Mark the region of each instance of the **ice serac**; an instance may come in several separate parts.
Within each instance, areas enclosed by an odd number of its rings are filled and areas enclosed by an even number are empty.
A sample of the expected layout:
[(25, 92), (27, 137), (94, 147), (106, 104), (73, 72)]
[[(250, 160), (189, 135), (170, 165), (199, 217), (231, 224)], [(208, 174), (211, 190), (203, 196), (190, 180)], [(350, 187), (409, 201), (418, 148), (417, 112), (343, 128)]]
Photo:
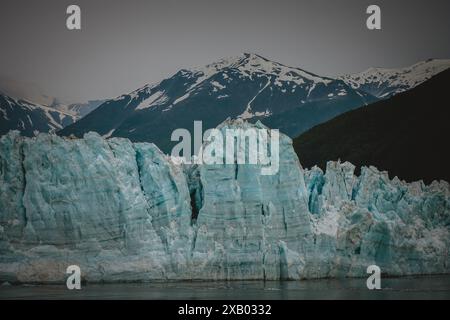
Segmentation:
[[(303, 171), (291, 145), (291, 139), (282, 134), (279, 141), (280, 158), (279, 171), (273, 175), (261, 175), (261, 165), (218, 164), (214, 165), (202, 165), (195, 168), (191, 174), (195, 177), (190, 179), (196, 185), (201, 187), (201, 204), (196, 221), (196, 239), (194, 244), (193, 261), (196, 266), (193, 271), (193, 278), (204, 278), (206, 274), (213, 279), (265, 279), (298, 278), (303, 272), (304, 256), (312, 235), (307, 203), (307, 192), (303, 178)], [(241, 121), (225, 121), (219, 128), (225, 138), (226, 130), (255, 128), (268, 129), (260, 123), (254, 125)], [(239, 136), (236, 141), (237, 149), (245, 149), (245, 141)]]
[[(63, 139), (56, 136), (43, 134), (31, 139), (18, 137), (16, 133), (2, 137), (1, 148), (2, 187), (7, 197), (2, 198), (1, 226), (2, 252), (0, 262), (1, 276), (20, 281), (56, 281), (64, 279), (67, 266), (73, 264), (80, 266), (86, 279), (95, 281), (158, 279), (166, 277), (169, 261), (162, 239), (152, 223), (152, 210), (141, 188), (139, 169), (136, 162), (136, 151), (128, 139), (116, 139), (104, 140), (98, 134), (90, 133), (77, 140)], [(13, 208), (12, 200), (14, 195), (17, 200)]]
[[(0, 137), (0, 280), (12, 282), (64, 282), (66, 267), (75, 263), (81, 267), (83, 278), (89, 281), (147, 281), (157, 279), (295, 279), (350, 276), (365, 276), (367, 265), (377, 264), (385, 274), (396, 275), (449, 273), (450, 223), (450, 188), (447, 182), (441, 181), (426, 185), (422, 182), (406, 183), (372, 167), (362, 168), (360, 176), (354, 174), (355, 167), (347, 162), (329, 162), (324, 172), (316, 167), (307, 170), (302, 168), (287, 136), (280, 135), (280, 169), (275, 175), (261, 175), (261, 164), (189, 165), (178, 164), (152, 144), (131, 142), (122, 138), (105, 139), (94, 133), (88, 133), (81, 139), (72, 139), (43, 134), (33, 138), (22, 137), (16, 131)], [(234, 128), (265, 128), (261, 123), (249, 124), (241, 120), (224, 122), (219, 128), (222, 132)], [(238, 138), (238, 148), (245, 146)]]
[(190, 195), (184, 171), (181, 166), (176, 165), (153, 144), (143, 143), (135, 143), (137, 167), (138, 166), (141, 188), (148, 206), (148, 212), (152, 220), (152, 225), (162, 244), (169, 263), (166, 267), (166, 276), (170, 278), (177, 278), (186, 273), (189, 268), (191, 243), (194, 235), (191, 226), (191, 210)]
[(312, 214), (316, 245), (311, 260), (312, 266), (304, 273), (311, 278), (321, 270), (322, 275), (331, 277), (346, 276), (362, 276), (368, 265), (374, 264), (379, 266), (384, 273), (397, 276), (403, 275), (439, 273), (446, 273), (450, 272), (449, 255), (450, 233), (449, 235), (450, 201), (449, 185), (446, 181), (435, 182), (427, 186), (421, 181), (408, 184), (396, 178), (390, 180), (387, 173), (378, 171), (375, 167), (363, 167), (359, 178), (353, 174), (354, 166), (347, 162), (328, 162), (325, 174), (317, 166), (306, 172), (307, 189), (311, 190), (309, 194), (309, 206)]

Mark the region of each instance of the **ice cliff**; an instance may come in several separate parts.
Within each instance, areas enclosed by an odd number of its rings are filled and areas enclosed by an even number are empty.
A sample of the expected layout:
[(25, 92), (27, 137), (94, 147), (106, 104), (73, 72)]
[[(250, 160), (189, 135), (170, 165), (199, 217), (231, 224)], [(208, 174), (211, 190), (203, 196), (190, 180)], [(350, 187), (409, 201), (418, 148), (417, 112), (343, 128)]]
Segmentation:
[[(354, 167), (351, 163), (329, 162), (325, 173), (316, 167), (306, 171), (302, 168), (288, 137), (280, 134), (280, 166), (277, 175), (261, 175), (259, 165), (181, 165), (174, 162), (151, 143), (132, 143), (127, 139), (118, 138), (104, 139), (95, 133), (86, 133), (83, 139), (71, 139), (45, 134), (32, 138), (21, 137), (16, 131), (0, 137), (0, 281), (43, 282), (64, 281), (67, 266), (75, 264), (80, 266), (83, 278), (89, 281), (145, 281), (155, 279), (294, 279), (351, 276), (365, 276), (367, 265), (377, 264), (385, 274), (396, 275), (446, 273), (450, 271), (449, 251), (450, 245), (450, 185), (442, 180), (425, 186), (422, 182), (406, 183), (396, 178), (390, 180), (387, 174), (372, 167), (362, 169), (360, 176), (354, 174)], [(253, 126), (243, 121), (228, 121), (219, 128)]]

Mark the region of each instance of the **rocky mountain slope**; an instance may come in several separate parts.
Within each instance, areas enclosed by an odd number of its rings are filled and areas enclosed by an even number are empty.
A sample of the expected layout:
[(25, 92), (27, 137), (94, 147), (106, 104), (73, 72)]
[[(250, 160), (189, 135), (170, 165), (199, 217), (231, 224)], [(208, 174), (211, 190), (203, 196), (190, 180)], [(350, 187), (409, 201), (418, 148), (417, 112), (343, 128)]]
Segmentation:
[(54, 132), (61, 129), (65, 126), (70, 124), (76, 121), (78, 117), (74, 113), (60, 110), (46, 106), (37, 104), (24, 100), (16, 99), (0, 93), (0, 135), (4, 134), (11, 130), (19, 130), (23, 135), (32, 136), (39, 132)]

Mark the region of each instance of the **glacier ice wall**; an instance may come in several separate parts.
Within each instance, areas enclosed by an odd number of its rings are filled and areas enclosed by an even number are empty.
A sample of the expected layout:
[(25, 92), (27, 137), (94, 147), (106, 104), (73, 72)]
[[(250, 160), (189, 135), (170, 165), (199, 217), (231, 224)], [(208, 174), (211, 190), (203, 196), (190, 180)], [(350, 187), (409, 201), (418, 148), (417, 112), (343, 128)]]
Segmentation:
[(305, 171), (305, 178), (309, 195), (309, 206), (313, 221), (316, 246), (311, 261), (313, 266), (309, 271), (310, 277), (318, 273), (333, 277), (344, 276), (358, 276), (363, 275), (368, 265), (377, 264), (384, 273), (397, 276), (403, 275), (439, 273), (448, 273), (450, 269), (449, 261), (450, 191), (449, 185), (446, 181), (435, 182), (427, 186), (421, 181), (408, 184), (396, 178), (390, 180), (387, 173), (378, 171), (375, 167), (363, 167), (359, 177), (354, 175), (354, 166), (348, 162), (328, 162), (325, 174), (317, 167)]
[[(354, 174), (354, 167), (351, 163), (329, 162), (325, 172), (316, 167), (306, 170), (302, 168), (288, 137), (280, 134), (280, 163), (278, 175), (262, 176), (258, 165), (178, 165), (151, 143), (134, 143), (122, 138), (104, 139), (95, 133), (87, 133), (83, 139), (71, 139), (45, 134), (32, 138), (21, 137), (16, 131), (0, 137), (0, 281), (51, 282), (64, 280), (66, 267), (73, 264), (81, 266), (83, 278), (89, 281), (144, 281), (156, 279), (296, 279), (326, 277), (364, 276), (368, 265), (377, 264), (384, 273), (395, 275), (446, 273), (450, 271), (449, 257), (450, 193), (449, 183), (442, 181), (426, 185), (421, 182), (406, 183), (372, 167), (362, 168), (360, 176)], [(221, 128), (253, 126), (243, 121), (227, 121)]]
[[(196, 239), (193, 250), (193, 261), (201, 268), (194, 268), (192, 276), (201, 279), (206, 269), (212, 279), (273, 279), (288, 278), (290, 273), (296, 278), (301, 277), (304, 264), (303, 258), (312, 238), (312, 230), (308, 211), (307, 194), (302, 169), (288, 137), (283, 135), (280, 138), (280, 157), (279, 170), (276, 175), (261, 175), (259, 165), (242, 164), (214, 165), (201, 165), (194, 167), (188, 175), (197, 189), (201, 186), (201, 203), (195, 225)], [(222, 131), (235, 126), (245, 129), (253, 126), (245, 122), (227, 122), (220, 127)], [(236, 144), (242, 149), (244, 142), (238, 137)]]

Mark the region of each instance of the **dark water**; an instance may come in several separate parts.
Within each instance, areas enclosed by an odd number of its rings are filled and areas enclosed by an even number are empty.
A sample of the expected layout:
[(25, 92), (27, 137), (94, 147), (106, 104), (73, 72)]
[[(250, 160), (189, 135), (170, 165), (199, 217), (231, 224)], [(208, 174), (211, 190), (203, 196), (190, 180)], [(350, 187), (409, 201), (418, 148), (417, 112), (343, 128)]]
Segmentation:
[(65, 285), (0, 285), (0, 299), (226, 299), (243, 300), (254, 299), (258, 300), (271, 299), (450, 299), (450, 275), (440, 276), (405, 277), (399, 278), (382, 278), (381, 282), (382, 290), (368, 290), (366, 286), (366, 279), (333, 279), (293, 281), (270, 281), (190, 282), (186, 281), (174, 282), (159, 282), (132, 284), (85, 284), (81, 290), (68, 290)]

